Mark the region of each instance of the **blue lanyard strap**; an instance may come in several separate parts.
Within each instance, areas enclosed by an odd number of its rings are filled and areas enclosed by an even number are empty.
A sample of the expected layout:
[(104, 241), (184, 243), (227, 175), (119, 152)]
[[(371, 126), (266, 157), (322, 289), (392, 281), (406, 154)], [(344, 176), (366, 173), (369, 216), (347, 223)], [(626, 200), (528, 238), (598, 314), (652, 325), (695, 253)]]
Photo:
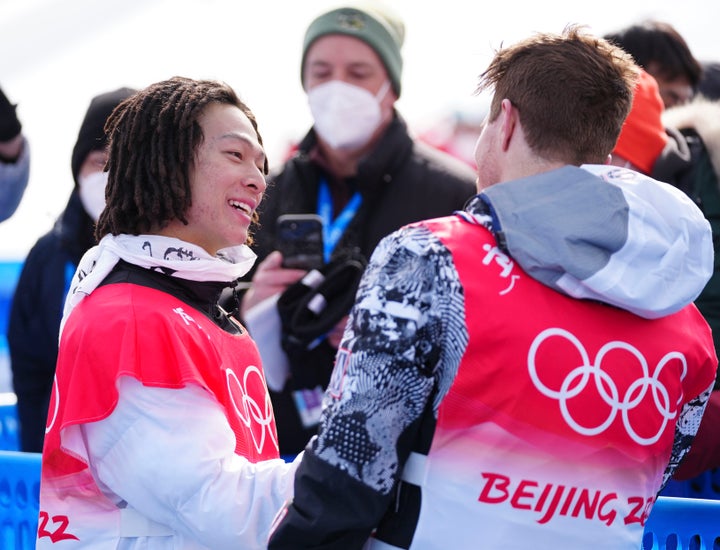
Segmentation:
[(329, 187), (326, 180), (323, 177), (320, 181), (318, 196), (317, 211), (322, 220), (323, 226), (324, 260), (327, 264), (332, 253), (348, 225), (357, 212), (362, 201), (362, 195), (356, 191), (344, 208), (333, 221), (333, 209), (332, 200)]
[(75, 274), (77, 267), (72, 261), (67, 260), (65, 264), (65, 271), (64, 276), (65, 280), (64, 291), (64, 295), (67, 296), (71, 286), (72, 280)]

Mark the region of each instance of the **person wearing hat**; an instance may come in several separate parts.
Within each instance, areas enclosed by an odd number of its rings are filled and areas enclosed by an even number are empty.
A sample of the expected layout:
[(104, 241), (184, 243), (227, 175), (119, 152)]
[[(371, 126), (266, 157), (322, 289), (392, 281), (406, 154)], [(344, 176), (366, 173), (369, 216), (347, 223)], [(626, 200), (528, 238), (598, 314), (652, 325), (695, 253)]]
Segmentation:
[(22, 125), (16, 113), (16, 105), (11, 104), (4, 92), (0, 88), (0, 222), (10, 218), (19, 205), (29, 181), (30, 163), (30, 151), (28, 143), (22, 132)]
[[(474, 192), (475, 172), (459, 160), (414, 140), (395, 106), (402, 89), (404, 22), (386, 6), (378, 4), (348, 4), (321, 14), (309, 24), (303, 40), (300, 74), (314, 124), (298, 145), (295, 153), (282, 167), (271, 171), (267, 193), (260, 211), (260, 226), (254, 235), (259, 262), (248, 291), (244, 294), (241, 309), (243, 317), (255, 306), (274, 299), (306, 273), (302, 270), (282, 268), (283, 257), (278, 250), (276, 220), (283, 214), (319, 214), (322, 219), (326, 263), (341, 262), (344, 256), (368, 258), (381, 238), (408, 223), (457, 211)], [(328, 383), (340, 334), (348, 309), (339, 312), (335, 304), (351, 302), (357, 284), (348, 284), (336, 298), (325, 296), (331, 302), (318, 319), (332, 332), (326, 339), (324, 333), (312, 339), (311, 346), (293, 344), (292, 327), (285, 326), (280, 334), (269, 334), (276, 341), (286, 342), (281, 352), (290, 364), (290, 378), (272, 393), (282, 454), (299, 452), (315, 432), (319, 410), (318, 397)], [(251, 325), (247, 326), (257, 339), (262, 335)], [(301, 423), (300, 412), (313, 411)], [(299, 377), (300, 372), (316, 374)]]
[(13, 297), (8, 323), (7, 335), (10, 354), (13, 388), (17, 398), (21, 451), (42, 452), (48, 407), (57, 357), (59, 326), (65, 298), (73, 274), (84, 252), (95, 244), (94, 226), (104, 206), (107, 175), (103, 170), (107, 159), (104, 123), (114, 108), (133, 93), (133, 89), (123, 87), (97, 96), (92, 99), (83, 119), (72, 153), (71, 166), (74, 186), (65, 208), (56, 221), (52, 229), (38, 239), (29, 252), (24, 262)]

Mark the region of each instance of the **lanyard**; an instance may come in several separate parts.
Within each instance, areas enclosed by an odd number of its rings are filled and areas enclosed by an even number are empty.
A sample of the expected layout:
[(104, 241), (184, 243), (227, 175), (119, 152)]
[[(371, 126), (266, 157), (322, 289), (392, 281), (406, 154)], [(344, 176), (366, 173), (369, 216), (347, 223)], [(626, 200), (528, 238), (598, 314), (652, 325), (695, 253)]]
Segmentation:
[(322, 218), (323, 225), (324, 260), (327, 264), (334, 249), (348, 225), (357, 212), (362, 200), (360, 193), (356, 191), (339, 215), (333, 221), (333, 207), (329, 187), (324, 177), (320, 182), (317, 207), (318, 215)]

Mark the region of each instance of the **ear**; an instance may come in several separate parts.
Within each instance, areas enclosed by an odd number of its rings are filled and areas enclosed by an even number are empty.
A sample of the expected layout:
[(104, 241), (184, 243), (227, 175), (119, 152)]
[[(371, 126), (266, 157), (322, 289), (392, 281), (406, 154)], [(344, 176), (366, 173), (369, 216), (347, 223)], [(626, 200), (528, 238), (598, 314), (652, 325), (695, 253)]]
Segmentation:
[(501, 103), (501, 114), (502, 120), (501, 129), (502, 135), (501, 144), (503, 152), (509, 150), (510, 143), (515, 133), (518, 129), (519, 121), (519, 113), (516, 107), (511, 103), (509, 99), (503, 99)]

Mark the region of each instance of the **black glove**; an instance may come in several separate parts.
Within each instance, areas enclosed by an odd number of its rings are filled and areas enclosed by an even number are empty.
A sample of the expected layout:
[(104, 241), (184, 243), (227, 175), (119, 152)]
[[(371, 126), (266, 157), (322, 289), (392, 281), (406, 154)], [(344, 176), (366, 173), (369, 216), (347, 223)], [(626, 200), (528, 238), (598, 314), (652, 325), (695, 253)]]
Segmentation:
[(292, 389), (313, 388), (319, 385), (324, 388), (329, 381), (336, 350), (329, 345), (324, 337), (351, 309), (360, 280), (366, 264), (365, 258), (358, 252), (352, 251), (340, 255), (315, 273), (315, 281), (309, 285), (304, 282), (305, 278), (287, 288), (278, 300), (277, 306), (282, 326), (281, 345), (289, 360)]
[(11, 104), (1, 89), (0, 90), (0, 142), (4, 142), (9, 141), (19, 135), (22, 128), (21, 124), (16, 115), (16, 106)]
[(339, 257), (315, 272), (314, 283), (308, 286), (307, 282), (312, 276), (305, 277), (285, 290), (278, 300), (277, 306), (282, 326), (282, 346), (289, 356), (296, 349), (305, 350), (312, 349), (318, 338), (323, 336), (335, 326), (351, 309), (366, 262), (362, 256), (356, 254)]

